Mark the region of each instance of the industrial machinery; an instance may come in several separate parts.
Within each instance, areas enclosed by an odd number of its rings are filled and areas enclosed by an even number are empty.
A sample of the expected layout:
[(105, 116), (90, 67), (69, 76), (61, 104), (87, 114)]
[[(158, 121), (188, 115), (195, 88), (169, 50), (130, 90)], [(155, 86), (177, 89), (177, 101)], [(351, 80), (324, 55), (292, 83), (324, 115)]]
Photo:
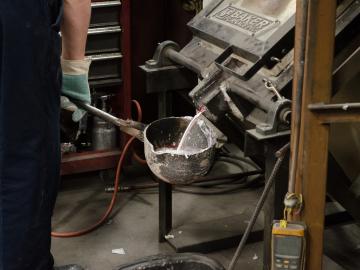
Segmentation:
[[(275, 161), (274, 152), (281, 146), (289, 141), (291, 113), (291, 95), (293, 74), (295, 11), (295, 0), (278, 1), (250, 0), (214, 0), (187, 24), (193, 34), (193, 38), (183, 49), (170, 40), (160, 43), (152, 59), (141, 67), (146, 73), (148, 93), (158, 93), (160, 104), (165, 107), (164, 103), (165, 97), (175, 90), (192, 89), (189, 93), (185, 91), (184, 97), (191, 101), (197, 109), (204, 111), (203, 115), (223, 134), (233, 143), (237, 144), (245, 154), (266, 170), (266, 178)], [(338, 1), (333, 86), (334, 93), (340, 89), (345, 82), (358, 73), (359, 66), (353, 65), (359, 57), (359, 49), (360, 37), (358, 32), (360, 5), (359, 1)], [(267, 202), (265, 222), (265, 241), (270, 244), (272, 219), (282, 217), (282, 201), (286, 192), (287, 172), (286, 167), (280, 174), (274, 188), (274, 193)], [(160, 241), (171, 231), (171, 187), (162, 182), (160, 189)], [(350, 206), (359, 202), (355, 195), (351, 202), (340, 197), (335, 197), (349, 212), (355, 218), (359, 219), (359, 211)], [(267, 249), (264, 257), (265, 267), (270, 263), (271, 251)], [(333, 159), (334, 165), (329, 168), (339, 168), (338, 164)], [(225, 247), (220, 242), (216, 242), (217, 248)], [(342, 181), (337, 181), (336, 186), (343, 186)], [(347, 72), (345, 81), (344, 72), (347, 68)]]

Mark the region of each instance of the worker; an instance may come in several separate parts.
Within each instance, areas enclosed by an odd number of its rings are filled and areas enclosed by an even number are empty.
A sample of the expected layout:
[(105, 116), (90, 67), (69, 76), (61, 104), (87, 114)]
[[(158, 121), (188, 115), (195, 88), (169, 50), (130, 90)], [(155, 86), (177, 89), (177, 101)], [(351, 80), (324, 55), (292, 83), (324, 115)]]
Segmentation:
[[(85, 58), (84, 53), (90, 14), (90, 0), (0, 0), (0, 7), (0, 270), (81, 270), (81, 266), (71, 265), (54, 268), (54, 261), (50, 252), (51, 218), (58, 188), (60, 159), (59, 124), (61, 78), (63, 93), (70, 97), (89, 103), (90, 97), (87, 75), (90, 63)], [(77, 109), (73, 120), (79, 120), (83, 113)], [(62, 33), (62, 60), (61, 51), (60, 26)], [(60, 66), (61, 61), (63, 65), (63, 75)]]

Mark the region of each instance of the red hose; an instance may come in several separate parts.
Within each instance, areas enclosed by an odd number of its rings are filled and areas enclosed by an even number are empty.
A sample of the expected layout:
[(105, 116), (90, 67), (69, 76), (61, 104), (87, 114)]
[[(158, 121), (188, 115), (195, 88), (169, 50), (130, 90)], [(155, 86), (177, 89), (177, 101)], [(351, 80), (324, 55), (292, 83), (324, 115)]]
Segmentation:
[[(143, 117), (142, 109), (140, 103), (136, 100), (132, 100), (132, 101), (135, 106), (137, 110), (137, 121), (141, 122)], [(146, 160), (141, 158), (135, 151), (135, 149), (132, 149), (132, 156), (135, 161), (142, 165), (147, 165), (147, 164)]]
[[(51, 235), (52, 237), (63, 238), (79, 237), (95, 230), (105, 223), (114, 208), (117, 197), (118, 190), (120, 181), (121, 170), (126, 156), (129, 150), (131, 145), (135, 139), (135, 137), (131, 137), (126, 144), (122, 152), (117, 166), (115, 179), (114, 184), (114, 190), (109, 206), (104, 214), (96, 223), (89, 227), (79, 231), (67, 232), (52, 232)], [(132, 100), (136, 107), (138, 115), (138, 121), (142, 121), (142, 110), (140, 105), (138, 101)], [(133, 156), (138, 158), (140, 162), (144, 161), (133, 151)]]
[(135, 151), (133, 148), (133, 151), (132, 156), (134, 160), (140, 164), (145, 166), (146, 164), (147, 166), (147, 162), (146, 160), (141, 158)]
[(137, 121), (141, 122), (143, 117), (142, 109), (140, 103), (136, 100), (132, 100), (133, 104), (135, 104), (135, 105), (137, 112), (138, 116), (137, 114)]
[(91, 232), (95, 230), (105, 223), (107, 219), (111, 213), (114, 207), (116, 201), (118, 188), (119, 187), (121, 170), (127, 153), (131, 145), (135, 138), (136, 137), (131, 137), (125, 146), (121, 154), (121, 156), (117, 167), (115, 180), (114, 187), (114, 192), (113, 192), (111, 201), (108, 208), (103, 216), (93, 225), (85, 229), (79, 231), (69, 232), (53, 232), (52, 231), (51, 236), (55, 237), (64, 238), (76, 237), (84, 235)]

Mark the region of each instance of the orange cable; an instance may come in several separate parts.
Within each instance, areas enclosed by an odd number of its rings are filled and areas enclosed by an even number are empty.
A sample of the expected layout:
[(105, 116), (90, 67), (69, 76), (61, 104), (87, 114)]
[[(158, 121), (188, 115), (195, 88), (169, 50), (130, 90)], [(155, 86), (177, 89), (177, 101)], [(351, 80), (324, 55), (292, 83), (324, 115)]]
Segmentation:
[[(135, 104), (135, 106), (137, 110), (138, 115), (137, 116), (137, 121), (141, 122), (143, 117), (143, 114), (142, 109), (140, 103), (136, 100), (132, 100), (133, 104)], [(147, 161), (139, 156), (136, 152), (134, 148), (133, 147), (132, 157), (135, 161), (142, 165), (147, 165)]]
[(117, 167), (115, 180), (114, 187), (114, 192), (113, 192), (111, 201), (104, 215), (93, 225), (85, 229), (79, 231), (69, 232), (53, 232), (52, 231), (51, 236), (55, 237), (64, 238), (76, 237), (84, 235), (91, 232), (95, 230), (105, 223), (107, 219), (110, 215), (114, 207), (116, 201), (120, 179), (121, 170), (127, 153), (131, 145), (135, 138), (136, 137), (131, 137), (125, 146), (123, 150)]
[[(122, 152), (117, 166), (115, 179), (114, 184), (114, 190), (109, 206), (104, 214), (96, 223), (89, 227), (79, 231), (67, 232), (51, 232), (51, 237), (64, 238), (79, 237), (95, 230), (104, 224), (114, 208), (117, 197), (118, 190), (120, 182), (121, 169), (122, 169), (125, 158), (128, 152), (130, 147), (135, 139), (135, 137), (131, 137), (126, 144)], [(136, 107), (138, 114), (138, 121), (142, 121), (142, 110), (139, 102), (135, 100), (132, 100)], [(133, 156), (137, 156), (135, 152), (133, 152)], [(139, 156), (138, 158), (143, 161)]]

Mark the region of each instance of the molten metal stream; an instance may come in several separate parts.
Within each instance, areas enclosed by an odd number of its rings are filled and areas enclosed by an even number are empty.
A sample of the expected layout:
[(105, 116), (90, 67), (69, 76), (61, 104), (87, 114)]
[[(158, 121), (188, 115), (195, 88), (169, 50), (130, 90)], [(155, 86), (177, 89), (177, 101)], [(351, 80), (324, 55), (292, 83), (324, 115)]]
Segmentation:
[(193, 128), (198, 122), (198, 118), (202, 115), (202, 111), (201, 111), (195, 115), (187, 127), (181, 139), (177, 148), (177, 151), (185, 151), (186, 147), (186, 142), (192, 138), (193, 137), (192, 130), (194, 130)]

